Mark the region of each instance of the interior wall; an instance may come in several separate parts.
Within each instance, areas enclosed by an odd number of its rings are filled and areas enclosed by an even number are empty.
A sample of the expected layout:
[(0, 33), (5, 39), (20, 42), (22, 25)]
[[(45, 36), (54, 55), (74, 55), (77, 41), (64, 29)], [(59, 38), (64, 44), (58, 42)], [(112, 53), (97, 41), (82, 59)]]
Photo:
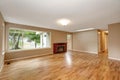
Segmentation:
[(108, 37), (108, 52), (109, 58), (118, 59), (120, 60), (120, 23), (115, 23), (117, 24), (110, 24), (108, 27), (109, 34)]
[[(28, 50), (14, 51), (7, 51), (5, 57), (5, 60), (12, 60), (18, 58), (16, 59), (23, 58), (34, 56), (38, 56), (50, 54), (53, 54), (53, 43), (67, 42), (67, 36), (68, 32), (61, 31), (48, 29), (37, 27), (30, 26), (17, 24), (10, 23), (6, 23), (6, 33), (7, 31), (6, 36), (6, 40), (9, 40), (8, 39), (8, 31), (10, 27), (14, 28), (18, 28), (27, 29), (41, 31), (51, 32), (51, 48), (39, 49)], [(7, 42), (9, 41), (7, 41), (5, 41)], [(7, 44), (9, 43), (5, 43)], [(7, 46), (6, 49), (7, 50)]]
[(3, 64), (4, 66), (4, 27), (5, 23), (4, 25), (4, 20), (1, 13), (0, 14), (0, 72), (2, 69)]
[(90, 31), (85, 31), (73, 33), (73, 50), (76, 51), (84, 52), (93, 53), (97, 54), (98, 52), (98, 31), (96, 30), (88, 30)]

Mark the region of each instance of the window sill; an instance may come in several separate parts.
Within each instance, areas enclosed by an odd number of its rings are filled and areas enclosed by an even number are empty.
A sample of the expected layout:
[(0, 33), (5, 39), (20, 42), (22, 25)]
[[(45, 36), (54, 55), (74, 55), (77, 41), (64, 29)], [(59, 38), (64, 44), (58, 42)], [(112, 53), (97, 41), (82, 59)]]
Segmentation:
[(51, 47), (46, 47), (48, 48), (41, 48), (31, 49), (27, 49), (15, 50), (11, 50), (7, 51), (7, 53), (14, 52), (18, 52), (27, 51), (40, 50), (47, 49), (51, 49)]

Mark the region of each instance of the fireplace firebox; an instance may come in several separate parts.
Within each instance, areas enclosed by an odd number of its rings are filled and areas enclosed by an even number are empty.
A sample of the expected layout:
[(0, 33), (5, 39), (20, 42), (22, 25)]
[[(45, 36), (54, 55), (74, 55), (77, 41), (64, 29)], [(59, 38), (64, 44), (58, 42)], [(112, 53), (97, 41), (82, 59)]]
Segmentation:
[(67, 51), (67, 43), (54, 43), (53, 46), (54, 51), (53, 49), (54, 53), (62, 53)]

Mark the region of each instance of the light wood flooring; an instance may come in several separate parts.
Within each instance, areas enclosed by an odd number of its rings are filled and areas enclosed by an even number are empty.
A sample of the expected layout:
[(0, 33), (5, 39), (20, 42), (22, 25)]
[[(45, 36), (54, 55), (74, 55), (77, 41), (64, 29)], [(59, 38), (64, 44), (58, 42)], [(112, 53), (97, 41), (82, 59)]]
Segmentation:
[(76, 52), (68, 52), (66, 53), (44, 56), (36, 58), (29, 59), (13, 62), (9, 65), (5, 65), (4, 68), (0, 74), (0, 80), (120, 80), (120, 61), (110, 60), (108, 59), (106, 54), (102, 54), (98, 55), (84, 53)]

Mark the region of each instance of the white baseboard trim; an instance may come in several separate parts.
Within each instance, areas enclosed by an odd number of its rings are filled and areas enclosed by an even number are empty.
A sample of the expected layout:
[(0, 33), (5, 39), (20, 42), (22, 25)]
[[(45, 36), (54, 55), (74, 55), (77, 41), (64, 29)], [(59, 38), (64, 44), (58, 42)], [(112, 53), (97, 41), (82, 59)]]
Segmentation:
[(4, 56), (5, 52), (3, 50), (2, 52), (2, 56), (1, 54), (2, 58), (2, 63), (0, 67), (0, 72), (1, 72), (4, 66)]
[(116, 60), (120, 61), (120, 59), (111, 57), (108, 57), (109, 59)]
[(68, 49), (68, 51), (71, 51), (73, 49)]
[(1, 72), (4, 66), (4, 61), (0, 68), (0, 72)]
[(99, 53), (96, 52), (84, 51), (72, 49), (72, 51), (82, 52), (86, 53), (97, 54)]
[(38, 57), (47, 55), (51, 55), (53, 53), (49, 54), (44, 54), (32, 56), (23, 57), (19, 58), (9, 59), (10, 60), (5, 60), (5, 62), (15, 61), (22, 60), (30, 58)]

